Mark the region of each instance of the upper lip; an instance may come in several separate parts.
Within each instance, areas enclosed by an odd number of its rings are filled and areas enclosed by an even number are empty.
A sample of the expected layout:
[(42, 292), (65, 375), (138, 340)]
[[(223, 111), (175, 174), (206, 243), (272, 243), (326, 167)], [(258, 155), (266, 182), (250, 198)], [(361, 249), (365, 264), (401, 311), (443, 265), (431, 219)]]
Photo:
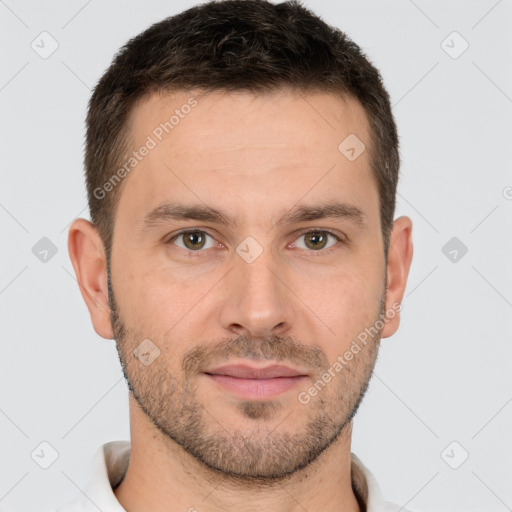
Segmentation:
[(255, 379), (267, 379), (279, 377), (284, 377), (305, 376), (306, 374), (287, 366), (281, 365), (273, 365), (261, 368), (245, 365), (238, 364), (236, 365), (225, 365), (203, 372), (212, 375), (224, 375), (238, 378)]

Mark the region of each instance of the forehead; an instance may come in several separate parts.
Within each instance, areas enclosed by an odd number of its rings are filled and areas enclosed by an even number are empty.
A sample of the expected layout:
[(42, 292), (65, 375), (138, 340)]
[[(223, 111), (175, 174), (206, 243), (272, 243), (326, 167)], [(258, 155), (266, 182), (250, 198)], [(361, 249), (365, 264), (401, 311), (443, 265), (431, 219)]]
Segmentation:
[[(326, 201), (350, 199), (362, 209), (371, 210), (371, 202), (378, 201), (375, 183), (370, 170), (368, 149), (370, 145), (367, 117), (363, 108), (356, 100), (327, 93), (302, 94), (280, 90), (262, 94), (253, 94), (242, 92), (191, 92), (153, 93), (137, 105), (130, 114), (128, 125), (132, 140), (131, 149), (144, 154), (126, 180), (119, 207), (130, 205), (125, 210), (135, 222), (157, 205), (175, 199), (234, 210), (242, 216), (248, 204), (252, 205), (253, 216), (272, 209), (272, 214), (282, 212), (298, 202), (321, 199)], [(340, 144), (354, 136), (367, 147), (356, 160), (350, 159), (340, 149)], [(151, 149), (139, 151), (143, 146)]]
[[(153, 93), (145, 97), (133, 108), (128, 121), (129, 130), (135, 142), (142, 142), (149, 134), (159, 143), (180, 145), (179, 152), (208, 152), (214, 154), (226, 149), (237, 149), (236, 145), (263, 145), (267, 147), (280, 144), (314, 152), (337, 150), (339, 142), (352, 132), (364, 140), (368, 140), (368, 125), (366, 113), (360, 103), (352, 97), (320, 92), (306, 94), (293, 92), (285, 88), (257, 94), (238, 91), (234, 92), (216, 91), (205, 94), (201, 91), (164, 93)], [(190, 139), (191, 132), (194, 132), (194, 139)]]

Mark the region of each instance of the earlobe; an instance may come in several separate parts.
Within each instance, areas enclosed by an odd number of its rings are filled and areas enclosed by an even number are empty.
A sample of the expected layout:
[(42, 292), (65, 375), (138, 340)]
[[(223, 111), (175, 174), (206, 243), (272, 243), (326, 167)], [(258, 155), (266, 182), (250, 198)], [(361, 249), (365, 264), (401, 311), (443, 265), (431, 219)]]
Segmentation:
[(110, 317), (110, 309), (108, 303), (108, 291), (106, 269), (106, 259), (102, 241), (97, 230), (91, 222), (81, 218), (75, 220), (70, 227), (68, 237), (68, 251), (76, 276), (82, 296), (89, 311), (94, 328), (98, 335), (106, 339), (114, 338)]
[(403, 216), (395, 220), (391, 235), (388, 256), (387, 275), (386, 304), (385, 311), (387, 314), (387, 319), (382, 331), (382, 338), (388, 337), (394, 334), (398, 329), (400, 321), (400, 313), (401, 307), (413, 254), (412, 229), (412, 222), (409, 217)]

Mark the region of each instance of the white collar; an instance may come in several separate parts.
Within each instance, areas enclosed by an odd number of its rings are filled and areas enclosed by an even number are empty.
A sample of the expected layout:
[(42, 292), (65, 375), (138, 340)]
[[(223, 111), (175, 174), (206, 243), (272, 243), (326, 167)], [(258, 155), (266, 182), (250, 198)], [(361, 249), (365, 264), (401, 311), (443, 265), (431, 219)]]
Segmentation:
[[(83, 492), (74, 500), (58, 508), (55, 512), (95, 512), (99, 510), (111, 512), (126, 512), (117, 499), (113, 490), (122, 480), (127, 470), (130, 456), (130, 441), (111, 441), (101, 446), (93, 457), (93, 469), (89, 480)], [(351, 453), (352, 465), (352, 483), (354, 491), (366, 507), (366, 512), (409, 512), (389, 502), (384, 502), (378, 485), (372, 474), (356, 455)]]

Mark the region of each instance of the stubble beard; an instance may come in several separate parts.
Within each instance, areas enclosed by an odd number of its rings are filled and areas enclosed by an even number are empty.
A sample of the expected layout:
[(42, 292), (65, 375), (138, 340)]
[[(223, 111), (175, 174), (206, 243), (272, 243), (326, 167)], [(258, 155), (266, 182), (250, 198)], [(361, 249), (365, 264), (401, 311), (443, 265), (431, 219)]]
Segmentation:
[[(328, 369), (329, 364), (326, 356), (320, 348), (301, 345), (290, 338), (273, 336), (258, 342), (244, 336), (214, 344), (198, 345), (185, 354), (181, 366), (183, 377), (171, 374), (161, 357), (146, 367), (134, 356), (134, 350), (145, 337), (141, 332), (129, 327), (122, 321), (115, 302), (113, 290), (109, 278), (109, 300), (112, 324), (121, 366), (130, 391), (140, 407), (165, 440), (175, 443), (207, 468), (242, 485), (266, 485), (286, 479), (311, 464), (336, 441), (348, 426), (358, 409), (367, 390), (377, 358), (380, 332), (306, 405), (295, 407), (287, 416), (282, 400), (257, 401), (241, 400), (236, 404), (236, 411), (227, 411), (219, 419), (209, 412), (207, 404), (202, 404), (197, 397), (197, 369), (214, 356), (235, 356), (256, 361), (296, 361), (309, 368), (316, 368), (318, 377)], [(239, 414), (249, 427), (243, 430), (231, 429), (228, 416)], [(166, 347), (166, 341), (152, 340), (158, 347)], [(384, 293), (380, 305), (380, 319), (384, 311)], [(285, 416), (276, 424), (275, 418)]]

